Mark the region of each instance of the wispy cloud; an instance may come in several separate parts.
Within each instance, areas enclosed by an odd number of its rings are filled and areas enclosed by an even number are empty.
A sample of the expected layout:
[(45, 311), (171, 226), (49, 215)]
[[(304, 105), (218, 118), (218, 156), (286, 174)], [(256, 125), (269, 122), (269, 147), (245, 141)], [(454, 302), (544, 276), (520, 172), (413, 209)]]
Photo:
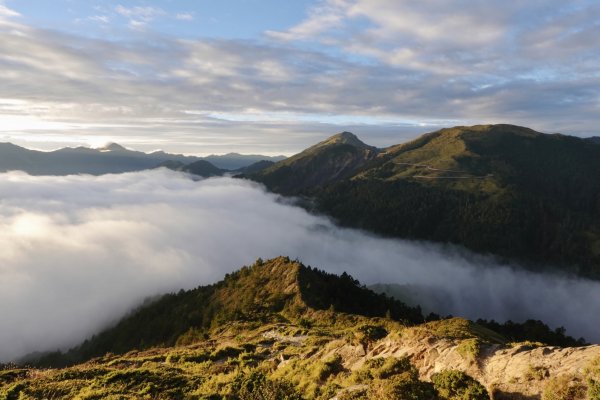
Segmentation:
[(108, 16), (104, 15), (95, 15), (88, 18), (89, 20), (97, 22), (104, 24), (108, 24), (110, 22), (110, 18)]
[(114, 10), (122, 16), (129, 18), (128, 27), (133, 30), (138, 31), (144, 31), (150, 23), (159, 17), (167, 14), (166, 11), (160, 8), (148, 6), (142, 7), (140, 6), (127, 8), (121, 5), (117, 5)]
[(191, 13), (179, 13), (174, 17), (178, 20), (187, 21), (193, 21), (194, 19), (194, 15)]
[(267, 31), (266, 35), (274, 38), (288, 41), (313, 39), (322, 34), (340, 28), (346, 20), (346, 10), (350, 3), (345, 0), (329, 0), (322, 1), (316, 6), (310, 9), (308, 18), (302, 22), (286, 31)]
[(129, 21), (128, 26), (130, 28), (133, 30), (143, 31), (147, 26), (148, 24), (148, 22), (144, 21), (136, 20), (133, 19)]
[(0, 1), (0, 18), (5, 18), (7, 17), (10, 18), (22, 16), (20, 14), (12, 9), (11, 9), (4, 5)]
[(141, 19), (146, 21), (150, 21), (159, 16), (167, 14), (164, 10), (160, 8), (147, 6), (148, 7), (134, 7), (128, 8), (121, 5), (115, 6), (115, 11), (121, 15), (126, 17), (133, 18)]

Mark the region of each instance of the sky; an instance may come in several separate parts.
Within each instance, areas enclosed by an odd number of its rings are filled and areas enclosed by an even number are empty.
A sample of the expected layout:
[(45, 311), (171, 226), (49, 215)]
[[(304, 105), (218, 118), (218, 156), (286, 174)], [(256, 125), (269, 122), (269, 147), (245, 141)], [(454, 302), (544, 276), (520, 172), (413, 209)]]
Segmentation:
[(246, 153), (291, 154), (342, 130), (352, 131), (369, 144), (381, 147), (406, 141), (422, 133), (449, 126), (485, 123), (514, 123), (550, 133), (558, 132), (580, 136), (600, 135), (597, 125), (600, 105), (600, 3), (595, 0), (519, 0), (500, 2), (485, 0), (293, 0), (199, 0), (193, 1), (95, 0), (0, 0), (0, 140), (45, 150), (66, 146), (98, 146), (113, 141), (142, 151), (162, 150), (201, 155), (234, 151)]
[(31, 176), (17, 171), (0, 174), (0, 312), (2, 319), (0, 334), (0, 363), (34, 351), (65, 349), (79, 343), (121, 317), (147, 297), (218, 281), (226, 274), (251, 263), (259, 257), (265, 259), (285, 255), (337, 275), (345, 271), (364, 283), (408, 284), (426, 288), (426, 302), (435, 304), (434, 311), (472, 318), (521, 321), (531, 318), (540, 319), (553, 328), (564, 326), (569, 334), (599, 344), (600, 282), (551, 274), (532, 273), (512, 265), (500, 264), (490, 257), (479, 256), (453, 246), (378, 237), (358, 230), (340, 228), (325, 217), (308, 213), (288, 199), (282, 199), (252, 181), (229, 178), (214, 178), (198, 181), (175, 171), (160, 169), (140, 172), (110, 175)]

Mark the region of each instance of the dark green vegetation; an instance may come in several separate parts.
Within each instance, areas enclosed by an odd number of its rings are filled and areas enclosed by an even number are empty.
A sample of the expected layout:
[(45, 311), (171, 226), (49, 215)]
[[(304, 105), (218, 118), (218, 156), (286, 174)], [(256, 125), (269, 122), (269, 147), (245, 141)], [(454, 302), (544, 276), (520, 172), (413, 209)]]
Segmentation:
[(306, 196), (314, 199), (317, 211), (330, 215), (343, 225), (365, 229), (384, 235), (459, 244), (478, 252), (495, 254), (508, 260), (519, 260), (534, 268), (549, 265), (587, 277), (600, 278), (600, 147), (588, 140), (556, 134), (551, 135), (512, 125), (488, 125), (445, 129), (427, 134), (411, 142), (382, 149), (369, 148), (349, 133), (337, 135), (326, 141), (260, 172), (242, 176), (264, 183), (270, 190), (286, 195)]
[(196, 175), (204, 177), (221, 176), (225, 171), (218, 168), (209, 162), (204, 160), (199, 160), (181, 167), (180, 170), (186, 172)]
[(206, 178), (225, 175), (227, 173), (237, 174), (242, 173), (255, 173), (267, 168), (275, 163), (273, 161), (265, 160), (258, 161), (249, 165), (236, 170), (230, 170), (218, 168), (210, 162), (205, 160), (200, 160), (192, 162), (188, 164), (169, 160), (158, 165), (158, 167), (165, 167), (176, 171), (180, 171)]
[(180, 171), (195, 175), (206, 178), (211, 177), (217, 176), (221, 176), (228, 171), (220, 169), (215, 166), (209, 162), (204, 160), (199, 160), (192, 162), (188, 164), (182, 162), (169, 160), (164, 162), (157, 165), (157, 169), (163, 167), (176, 171)]
[[(336, 276), (303, 265), (285, 256), (264, 262), (259, 259), (255, 264), (228, 275), (217, 284), (164, 296), (141, 307), (112, 328), (94, 337), (65, 354), (50, 354), (38, 361), (38, 367), (72, 365), (62, 369), (41, 369), (11, 366), (0, 369), (0, 399), (51, 399), (66, 398), (89, 399), (322, 399), (395, 399), (470, 400), (489, 399), (488, 392), (479, 382), (451, 365), (425, 380), (416, 365), (426, 349), (452, 344), (457, 357), (470, 365), (492, 349), (510, 349), (514, 346), (506, 337), (483, 326), (460, 318), (423, 322), (420, 310), (366, 289), (349, 275)], [(591, 365), (585, 382), (580, 385), (587, 393), (594, 393), (599, 377), (597, 363)], [(415, 354), (411, 357), (390, 355), (400, 347)]]
[(271, 166), (276, 163), (274, 161), (266, 160), (261, 160), (244, 167), (241, 168), (235, 171), (235, 172), (243, 174), (250, 173), (255, 173), (263, 170)]
[(515, 323), (510, 320), (502, 324), (492, 320), (491, 321), (478, 319), (477, 324), (488, 328), (502, 335), (513, 342), (522, 342), (527, 341), (538, 342), (553, 346), (570, 347), (574, 347), (586, 345), (585, 339), (581, 338), (576, 340), (572, 337), (565, 335), (565, 327), (560, 327), (552, 330), (545, 324), (541, 321), (537, 320), (528, 320), (522, 323)]
[[(566, 335), (565, 327), (559, 327), (553, 330), (541, 321), (531, 319), (521, 323), (516, 323), (509, 320), (503, 323), (499, 323), (493, 320), (478, 319), (477, 323), (499, 333), (512, 342), (519, 342), (526, 341), (539, 342), (554, 346), (571, 347), (586, 345), (584, 338), (577, 339)], [(368, 287), (378, 293), (382, 293), (399, 300), (410, 306), (422, 305), (428, 321), (438, 319), (444, 314), (444, 302), (450, 302), (450, 296), (440, 289), (430, 287), (414, 285), (382, 284), (377, 284)]]

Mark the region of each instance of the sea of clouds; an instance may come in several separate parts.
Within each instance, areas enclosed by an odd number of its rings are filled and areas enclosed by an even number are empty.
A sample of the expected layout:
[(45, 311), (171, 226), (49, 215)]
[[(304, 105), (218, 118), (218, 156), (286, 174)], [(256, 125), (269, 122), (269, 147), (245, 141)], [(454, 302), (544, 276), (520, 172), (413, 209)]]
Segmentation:
[(482, 317), (503, 320), (541, 319), (552, 327), (565, 326), (569, 334), (599, 342), (600, 282), (553, 275), (536, 274), (497, 264), (491, 258), (476, 256), (458, 248), (425, 243), (381, 238), (356, 230), (338, 228), (328, 218), (312, 215), (249, 181), (230, 178), (216, 178), (197, 181), (181, 173), (161, 169), (145, 172), (98, 176), (34, 177), (21, 172), (0, 173), (0, 361), (7, 361), (34, 351), (64, 349), (76, 344), (115, 321), (149, 296), (217, 281), (227, 273), (252, 263), (255, 259), (286, 255), (333, 273), (348, 272), (366, 284), (382, 282), (426, 286), (443, 294), (447, 312), (472, 318)]

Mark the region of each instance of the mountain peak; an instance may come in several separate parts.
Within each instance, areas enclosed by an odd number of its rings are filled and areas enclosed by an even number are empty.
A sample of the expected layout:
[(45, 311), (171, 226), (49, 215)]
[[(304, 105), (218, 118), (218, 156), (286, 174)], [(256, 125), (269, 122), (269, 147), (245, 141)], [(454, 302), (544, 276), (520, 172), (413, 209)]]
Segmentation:
[(114, 142), (113, 142), (106, 144), (106, 145), (99, 148), (96, 150), (103, 151), (126, 151), (128, 150), (124, 147)]
[(408, 323), (418, 323), (423, 321), (420, 309), (407, 306), (399, 301), (376, 293), (362, 286), (348, 274), (334, 275), (302, 264), (287, 257), (282, 256), (269, 260), (259, 259), (252, 265), (226, 275), (225, 279), (213, 285), (199, 287), (195, 289), (165, 296), (137, 310), (114, 326), (65, 354), (64, 362), (83, 361), (109, 352), (124, 353), (134, 348), (142, 348), (162, 344), (172, 344), (191, 327), (204, 329), (236, 321), (281, 321), (281, 316), (297, 318), (304, 316), (314, 316), (332, 310), (338, 312), (367, 317), (383, 317), (387, 315), (396, 320)]
[(299, 153), (253, 175), (251, 179), (262, 182), (273, 191), (290, 194), (308, 187), (321, 186), (334, 181), (343, 179), (354, 174), (377, 156), (379, 150), (362, 142), (357, 136), (350, 132), (344, 131), (314, 145)]
[(330, 137), (324, 141), (318, 144), (320, 145), (347, 144), (357, 147), (363, 148), (367, 148), (372, 147), (367, 145), (363, 142), (354, 134), (345, 130), (344, 132), (339, 133)]

